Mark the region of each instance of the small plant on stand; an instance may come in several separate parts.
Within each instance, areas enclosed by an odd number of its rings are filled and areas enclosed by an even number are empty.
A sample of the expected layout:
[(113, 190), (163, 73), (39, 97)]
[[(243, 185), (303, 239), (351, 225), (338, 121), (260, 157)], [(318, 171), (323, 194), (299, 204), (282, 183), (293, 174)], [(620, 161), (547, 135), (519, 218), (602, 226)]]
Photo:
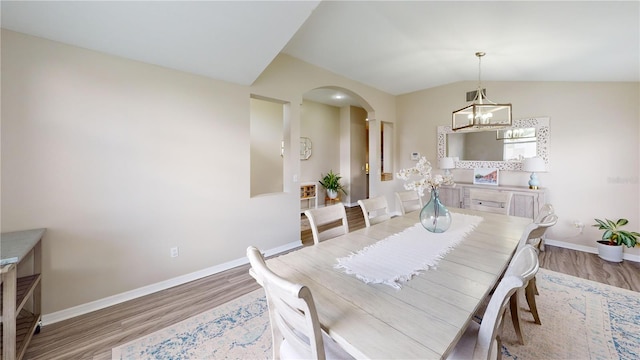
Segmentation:
[(615, 222), (608, 219), (603, 220), (595, 218), (596, 224), (592, 225), (600, 230), (604, 230), (601, 240), (597, 241), (599, 256), (605, 260), (616, 262), (622, 262), (623, 253), (622, 244), (630, 248), (635, 247), (638, 242), (638, 237), (640, 237), (640, 232), (621, 230), (620, 228), (628, 224), (628, 219), (621, 218)]
[(336, 199), (338, 195), (338, 191), (343, 192), (346, 196), (346, 191), (340, 182), (341, 176), (332, 172), (331, 170), (321, 178), (323, 179), (319, 181), (320, 185), (324, 187), (327, 191), (327, 196), (331, 199)]

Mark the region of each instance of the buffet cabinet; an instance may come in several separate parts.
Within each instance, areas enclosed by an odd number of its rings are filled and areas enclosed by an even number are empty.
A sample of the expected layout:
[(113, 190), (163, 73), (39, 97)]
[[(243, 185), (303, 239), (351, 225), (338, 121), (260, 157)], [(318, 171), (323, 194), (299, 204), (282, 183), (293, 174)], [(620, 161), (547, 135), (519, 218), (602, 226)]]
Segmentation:
[(545, 204), (546, 189), (540, 188), (534, 190), (527, 187), (478, 185), (467, 183), (456, 183), (456, 186), (442, 186), (439, 191), (439, 196), (441, 201), (445, 206), (463, 208), (469, 209), (470, 205), (470, 200), (469, 193), (471, 188), (478, 188), (491, 191), (504, 192), (509, 192), (513, 193), (510, 209), (510, 215), (534, 219), (537, 217), (540, 207)]

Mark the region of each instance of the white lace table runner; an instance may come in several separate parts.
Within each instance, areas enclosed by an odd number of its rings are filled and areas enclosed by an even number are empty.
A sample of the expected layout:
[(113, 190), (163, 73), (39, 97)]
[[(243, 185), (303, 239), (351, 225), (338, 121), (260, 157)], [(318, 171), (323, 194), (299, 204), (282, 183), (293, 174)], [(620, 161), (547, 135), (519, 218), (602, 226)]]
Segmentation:
[(390, 236), (362, 249), (356, 253), (346, 257), (338, 258), (335, 267), (355, 276), (366, 283), (382, 283), (398, 289), (401, 287), (401, 282), (405, 282), (422, 271), (435, 267), (440, 259), (464, 239), (465, 235), (470, 232), (482, 221), (482, 217), (456, 213), (452, 213), (452, 220), (450, 228), (443, 233), (434, 234), (428, 231), (419, 223), (399, 233)]

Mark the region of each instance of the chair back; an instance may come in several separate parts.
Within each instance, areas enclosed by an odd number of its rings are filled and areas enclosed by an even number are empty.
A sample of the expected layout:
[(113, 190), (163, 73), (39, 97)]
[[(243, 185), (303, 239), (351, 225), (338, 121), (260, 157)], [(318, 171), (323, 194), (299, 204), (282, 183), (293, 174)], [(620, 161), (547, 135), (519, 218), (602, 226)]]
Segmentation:
[(388, 204), (385, 196), (383, 195), (373, 198), (358, 200), (358, 201), (363, 213), (366, 227), (370, 227), (371, 225), (379, 223), (390, 219), (390, 215), (388, 211)]
[(318, 244), (319, 242), (345, 234), (349, 232), (349, 228), (346, 211), (343, 203), (339, 203), (337, 204), (319, 208), (306, 210), (304, 213), (307, 217), (309, 221), (314, 241), (314, 244)]
[(531, 245), (526, 245), (518, 251), (511, 261), (505, 273), (505, 276), (514, 275), (522, 277), (525, 284), (537, 274), (539, 268), (538, 251)]
[(325, 360), (325, 355), (322, 334), (314, 302), (310, 291), (306, 286), (290, 282), (274, 273), (268, 268), (261, 253), (257, 248), (251, 246), (246, 249), (251, 266), (251, 274), (265, 290), (269, 308), (273, 343), (273, 359), (280, 359), (283, 348), (288, 348), (291, 353), (301, 355), (305, 358), (320, 359)]
[(510, 210), (511, 200), (513, 195), (511, 192), (497, 191), (491, 191), (480, 189), (470, 188), (470, 209), (494, 213), (508, 215)]
[(543, 219), (547, 216), (555, 213), (553, 206), (551, 204), (547, 203), (542, 206), (539, 211), (538, 214), (535, 219), (534, 222), (539, 223), (543, 222)]
[(522, 277), (515, 275), (510, 275), (502, 278), (495, 290), (484, 313), (473, 353), (473, 359), (494, 359), (499, 358), (500, 346), (498, 342), (498, 337), (505, 311), (511, 297), (518, 289), (525, 285)]
[(403, 215), (410, 212), (422, 209), (423, 205), (422, 199), (419, 195), (417, 191), (413, 190), (408, 190), (406, 191), (396, 192), (396, 197), (400, 205), (400, 210)]
[(557, 214), (550, 214), (545, 216), (540, 223), (533, 222), (528, 225), (523, 232), (517, 248), (516, 253), (522, 249), (526, 245), (530, 242), (534, 242), (538, 243), (545, 234), (548, 229), (549, 228), (557, 223), (558, 219)]

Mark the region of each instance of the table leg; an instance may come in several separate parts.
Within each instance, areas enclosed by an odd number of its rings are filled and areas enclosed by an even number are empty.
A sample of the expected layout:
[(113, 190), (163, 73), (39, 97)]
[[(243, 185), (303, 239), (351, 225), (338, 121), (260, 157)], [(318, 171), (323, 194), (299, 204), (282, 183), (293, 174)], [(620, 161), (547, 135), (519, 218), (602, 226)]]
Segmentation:
[(15, 360), (16, 348), (16, 302), (17, 280), (17, 268), (15, 264), (11, 264), (6, 268), (2, 269), (2, 289), (3, 293), (2, 308), (2, 315), (3, 335), (2, 340), (3, 350), (2, 359), (7, 360)]

